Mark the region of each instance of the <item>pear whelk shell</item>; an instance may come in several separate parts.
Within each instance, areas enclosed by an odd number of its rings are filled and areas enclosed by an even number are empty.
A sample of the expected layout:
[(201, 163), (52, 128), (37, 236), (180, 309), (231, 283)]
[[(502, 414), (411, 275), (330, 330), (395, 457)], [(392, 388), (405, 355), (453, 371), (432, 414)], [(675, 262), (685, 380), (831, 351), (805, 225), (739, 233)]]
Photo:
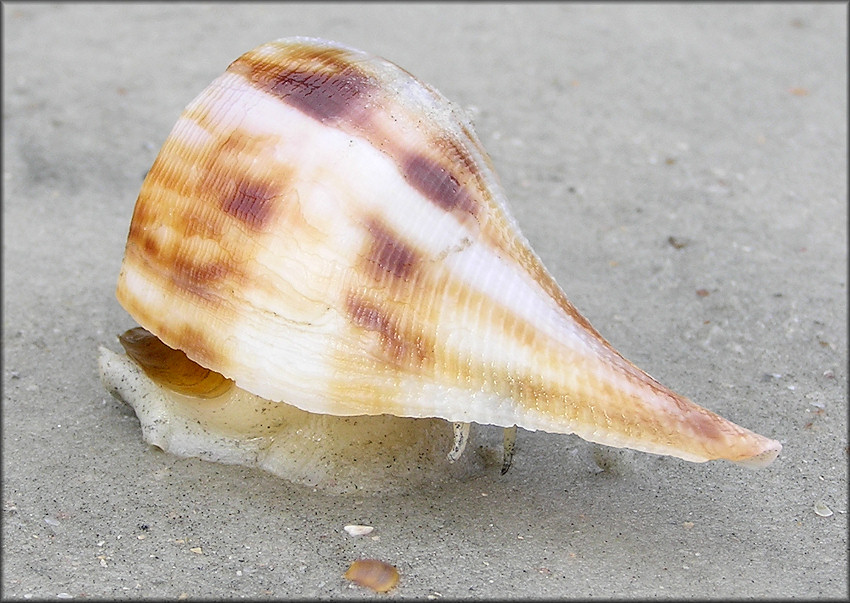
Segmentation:
[[(518, 230), (488, 158), (470, 124), (444, 96), (390, 62), (332, 42), (293, 37), (265, 44), (241, 56), (184, 110), (144, 182), (134, 212), (117, 289), (118, 300), (136, 320), (170, 347), (256, 396), (313, 413), (346, 416), (436, 417), (458, 424), (477, 423), (578, 435), (588, 440), (696, 461), (723, 459), (751, 465), (766, 465), (780, 453), (779, 443), (738, 426), (676, 394), (624, 359), (575, 309)], [(506, 471), (516, 432), (505, 434)]]

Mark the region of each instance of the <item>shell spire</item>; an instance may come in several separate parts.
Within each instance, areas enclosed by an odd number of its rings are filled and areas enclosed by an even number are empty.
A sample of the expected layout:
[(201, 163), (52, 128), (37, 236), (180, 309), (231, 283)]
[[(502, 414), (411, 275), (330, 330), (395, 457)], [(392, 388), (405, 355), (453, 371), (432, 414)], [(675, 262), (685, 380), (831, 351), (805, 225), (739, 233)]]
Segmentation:
[(588, 440), (696, 461), (723, 459), (756, 465), (769, 463), (780, 453), (779, 443), (738, 426), (672, 392), (622, 357), (575, 309), (519, 231), (488, 158), (470, 124), (447, 99), (393, 63), (332, 42), (293, 37), (265, 44), (240, 57), (184, 110), (146, 178), (136, 204), (117, 290), (118, 300), (137, 321), (167, 344), (254, 394), (312, 412), (345, 416), (387, 414), (576, 434)]

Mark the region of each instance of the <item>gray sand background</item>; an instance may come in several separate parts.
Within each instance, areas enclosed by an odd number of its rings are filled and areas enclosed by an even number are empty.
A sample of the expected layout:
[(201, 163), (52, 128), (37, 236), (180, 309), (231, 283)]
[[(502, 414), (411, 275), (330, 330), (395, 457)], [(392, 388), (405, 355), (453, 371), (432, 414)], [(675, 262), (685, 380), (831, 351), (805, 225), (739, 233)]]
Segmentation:
[[(346, 598), (372, 595), (341, 578), (352, 559), (374, 556), (397, 565), (403, 578), (388, 598), (751, 597), (847, 598), (847, 8), (845, 4), (649, 5), (432, 5), (354, 4), (164, 5), (3, 3), (3, 471), (2, 594), (4, 598)], [(520, 226), (573, 302), (624, 355), (663, 382), (708, 408), (783, 443), (784, 451), (772, 467), (756, 472), (726, 463), (698, 464), (627, 451), (604, 451), (573, 436), (520, 432), (513, 469), (402, 496), (326, 496), (249, 469), (176, 458), (144, 444), (133, 411), (104, 392), (95, 370), (98, 345), (118, 349), (116, 334), (134, 325), (113, 294), (134, 201), (145, 173), (184, 105), (240, 54), (269, 39), (314, 34), (372, 51), (403, 66), (469, 110), (506, 188)], [(374, 525), (372, 535), (352, 539), (341, 528), (350, 523)]]

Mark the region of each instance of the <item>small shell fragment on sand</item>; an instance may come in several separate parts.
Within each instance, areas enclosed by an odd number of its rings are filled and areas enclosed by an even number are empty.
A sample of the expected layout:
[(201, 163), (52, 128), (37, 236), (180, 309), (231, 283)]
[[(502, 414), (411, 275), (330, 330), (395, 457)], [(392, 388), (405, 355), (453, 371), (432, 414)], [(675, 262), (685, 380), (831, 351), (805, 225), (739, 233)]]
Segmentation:
[(833, 515), (833, 511), (827, 506), (825, 502), (819, 500), (814, 506), (814, 511), (818, 516), (825, 517), (829, 517)]
[(344, 530), (350, 535), (353, 536), (357, 536), (366, 535), (372, 532), (375, 529), (371, 526), (351, 524), (344, 526)]
[(395, 567), (385, 562), (375, 559), (361, 559), (353, 562), (349, 569), (345, 572), (344, 577), (355, 584), (369, 588), (377, 592), (387, 592), (395, 587), (399, 580), (399, 573)]

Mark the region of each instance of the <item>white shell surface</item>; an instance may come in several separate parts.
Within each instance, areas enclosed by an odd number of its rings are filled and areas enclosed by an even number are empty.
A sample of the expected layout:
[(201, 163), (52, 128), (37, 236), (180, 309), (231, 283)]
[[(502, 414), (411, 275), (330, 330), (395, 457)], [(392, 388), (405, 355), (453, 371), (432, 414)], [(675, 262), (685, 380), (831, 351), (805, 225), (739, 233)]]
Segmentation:
[(572, 306), (517, 228), (489, 160), (468, 123), (444, 97), (392, 63), (331, 42), (296, 37), (266, 44), (240, 57), (186, 108), (148, 175), (137, 202), (118, 286), (118, 299), (140, 324), (202, 365), (223, 374), (251, 393), (311, 412), (343, 416), (393, 414), (579, 434), (584, 439), (697, 461), (720, 458), (757, 465), (772, 461), (782, 446), (736, 425), (670, 391), (620, 356)]

